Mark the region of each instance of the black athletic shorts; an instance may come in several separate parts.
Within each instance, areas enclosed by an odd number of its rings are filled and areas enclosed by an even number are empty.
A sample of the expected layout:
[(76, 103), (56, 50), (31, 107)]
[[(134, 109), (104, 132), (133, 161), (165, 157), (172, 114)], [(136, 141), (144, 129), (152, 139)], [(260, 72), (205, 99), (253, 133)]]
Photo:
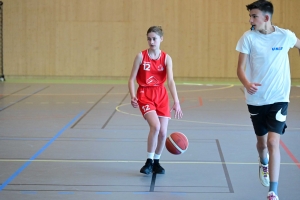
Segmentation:
[(275, 132), (279, 134), (284, 134), (286, 127), (287, 129), (286, 123), (286, 119), (288, 106), (288, 102), (280, 102), (276, 103), (267, 105), (259, 106), (248, 105), (248, 110), (250, 114), (250, 118), (251, 118), (255, 133), (258, 136), (262, 136), (268, 133), (269, 132)]

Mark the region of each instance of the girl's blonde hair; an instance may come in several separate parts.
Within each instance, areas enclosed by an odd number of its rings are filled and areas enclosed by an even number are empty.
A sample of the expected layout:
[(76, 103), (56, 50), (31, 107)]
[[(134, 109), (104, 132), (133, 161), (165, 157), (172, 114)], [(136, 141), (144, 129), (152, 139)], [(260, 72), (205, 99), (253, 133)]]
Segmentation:
[(163, 31), (161, 26), (152, 26), (148, 29), (147, 34), (147, 35), (152, 32), (154, 32), (155, 33), (161, 37), (163, 36)]

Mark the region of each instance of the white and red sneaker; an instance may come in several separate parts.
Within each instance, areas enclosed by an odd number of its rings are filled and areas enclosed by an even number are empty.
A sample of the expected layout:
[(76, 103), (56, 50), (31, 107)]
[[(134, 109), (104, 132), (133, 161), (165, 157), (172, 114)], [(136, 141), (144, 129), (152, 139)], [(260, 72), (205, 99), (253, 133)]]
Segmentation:
[[(266, 187), (269, 187), (270, 183), (269, 174), (268, 163), (267, 165), (263, 165), (260, 161), (260, 157), (259, 159), (259, 178), (262, 185)], [(267, 155), (268, 157), (269, 159), (269, 155)]]
[(279, 198), (273, 191), (269, 191), (271, 192), (268, 192), (267, 200), (279, 200)]

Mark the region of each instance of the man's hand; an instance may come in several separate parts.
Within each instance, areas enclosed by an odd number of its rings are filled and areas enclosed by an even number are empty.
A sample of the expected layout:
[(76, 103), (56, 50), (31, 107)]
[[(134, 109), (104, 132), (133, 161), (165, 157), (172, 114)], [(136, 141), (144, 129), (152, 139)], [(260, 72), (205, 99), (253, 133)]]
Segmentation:
[(256, 93), (258, 89), (257, 85), (258, 86), (262, 86), (261, 85), (260, 83), (250, 83), (244, 87), (246, 88), (246, 89), (248, 93), (252, 95)]

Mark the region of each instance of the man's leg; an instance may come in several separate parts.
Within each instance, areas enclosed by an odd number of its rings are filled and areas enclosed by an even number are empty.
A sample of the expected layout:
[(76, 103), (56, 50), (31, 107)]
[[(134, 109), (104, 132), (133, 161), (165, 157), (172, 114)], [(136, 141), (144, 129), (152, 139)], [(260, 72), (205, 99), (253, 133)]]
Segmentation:
[(259, 177), (262, 185), (266, 187), (269, 187), (270, 183), (269, 174), (268, 162), (269, 164), (268, 151), (267, 142), (268, 138), (268, 134), (266, 134), (262, 136), (257, 136), (257, 145), (256, 145), (259, 156)]
[(270, 187), (269, 191), (273, 191), (277, 196), (277, 190), (279, 177), (280, 169), (280, 162), (281, 158), (280, 151), (280, 134), (273, 132), (269, 132), (268, 137), (267, 145), (268, 147), (270, 159), (269, 164), (270, 183)]
[[(268, 138), (268, 134), (266, 134), (262, 136), (256, 136), (257, 138), (257, 143), (256, 145), (259, 156), (261, 162), (267, 158), (268, 150), (267, 142)], [(264, 164), (269, 164), (267, 163), (261, 163)]]

